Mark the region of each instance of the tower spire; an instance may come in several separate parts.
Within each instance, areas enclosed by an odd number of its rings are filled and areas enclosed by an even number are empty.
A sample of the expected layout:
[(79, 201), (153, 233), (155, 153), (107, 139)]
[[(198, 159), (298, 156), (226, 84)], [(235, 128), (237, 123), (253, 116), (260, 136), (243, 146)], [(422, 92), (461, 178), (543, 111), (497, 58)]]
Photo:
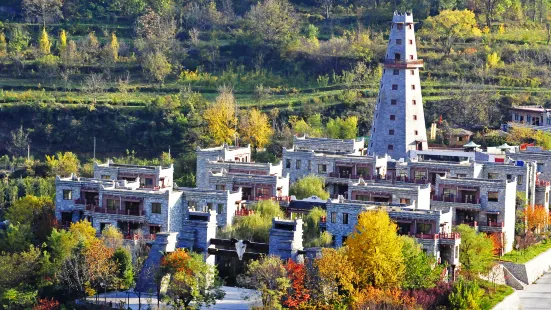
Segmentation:
[(376, 155), (389, 154), (393, 159), (406, 158), (409, 150), (422, 150), (427, 149), (427, 140), (419, 74), (419, 68), (423, 67), (423, 60), (418, 59), (417, 55), (413, 17), (411, 13), (401, 13), (395, 12), (393, 17), (390, 35), (384, 62), (384, 68), (379, 90), (379, 94), (374, 115), (368, 149), (368, 155)]

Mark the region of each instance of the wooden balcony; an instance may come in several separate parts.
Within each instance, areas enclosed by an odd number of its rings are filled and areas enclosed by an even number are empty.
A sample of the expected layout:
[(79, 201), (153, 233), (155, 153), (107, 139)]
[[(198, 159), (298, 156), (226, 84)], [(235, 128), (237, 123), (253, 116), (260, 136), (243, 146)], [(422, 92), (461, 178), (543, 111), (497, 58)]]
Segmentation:
[(424, 66), (424, 61), (422, 60), (403, 60), (385, 59), (383, 62), (385, 68), (394, 68), (398, 69), (415, 68), (419, 68)]
[(502, 222), (491, 221), (487, 222), (480, 224), (479, 229), (480, 231), (487, 232), (503, 232), (504, 227), (504, 223)]

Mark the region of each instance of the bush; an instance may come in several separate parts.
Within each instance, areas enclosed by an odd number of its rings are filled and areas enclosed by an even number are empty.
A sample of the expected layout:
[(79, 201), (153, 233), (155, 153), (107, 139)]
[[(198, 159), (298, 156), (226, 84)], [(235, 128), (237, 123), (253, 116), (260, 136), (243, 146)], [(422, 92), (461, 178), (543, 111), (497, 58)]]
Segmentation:
[(484, 291), (480, 288), (476, 282), (472, 281), (467, 281), (460, 279), (454, 284), (453, 291), (450, 293), (449, 298), (451, 309), (458, 310), (477, 310), (482, 308), (480, 303), (484, 295)]

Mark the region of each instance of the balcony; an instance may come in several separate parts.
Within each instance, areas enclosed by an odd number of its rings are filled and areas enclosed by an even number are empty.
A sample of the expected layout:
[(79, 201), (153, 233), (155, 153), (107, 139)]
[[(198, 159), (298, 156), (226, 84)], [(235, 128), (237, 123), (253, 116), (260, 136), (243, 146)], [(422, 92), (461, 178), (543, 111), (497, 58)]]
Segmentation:
[(92, 205), (86, 205), (85, 211), (85, 215), (105, 214), (114, 215), (117, 219), (122, 219), (127, 216), (138, 217), (142, 217), (142, 221), (145, 217), (145, 213), (143, 209), (126, 209), (128, 210), (112, 209), (102, 208), (98, 206)]
[(416, 68), (423, 67), (424, 65), (424, 61), (422, 60), (400, 60), (390, 59), (386, 59), (382, 62), (386, 68), (395, 68), (399, 69), (408, 68)]
[[(289, 202), (291, 198), (290, 196), (258, 196), (253, 199), (256, 201), (262, 201), (267, 200), (283, 202)], [(252, 198), (250, 195), (249, 198)]]
[(480, 210), (481, 208), (480, 199), (468, 199), (465, 197), (458, 197), (447, 195), (433, 195), (430, 199), (434, 202), (441, 203), (445, 206), (453, 207), (457, 207), (465, 209), (469, 209)]
[[(356, 180), (360, 178), (361, 177), (360, 175), (348, 174), (336, 172), (331, 172), (330, 174), (329, 172), (329, 177), (335, 178), (348, 179), (356, 179)], [(369, 179), (369, 176), (366, 178)]]
[(127, 234), (123, 236), (125, 240), (130, 240), (134, 241), (141, 240), (151, 241), (155, 240), (156, 235), (154, 234)]
[(503, 222), (493, 221), (488, 221), (490, 222), (483, 223), (479, 226), (479, 230), (485, 232), (503, 232), (504, 224)]

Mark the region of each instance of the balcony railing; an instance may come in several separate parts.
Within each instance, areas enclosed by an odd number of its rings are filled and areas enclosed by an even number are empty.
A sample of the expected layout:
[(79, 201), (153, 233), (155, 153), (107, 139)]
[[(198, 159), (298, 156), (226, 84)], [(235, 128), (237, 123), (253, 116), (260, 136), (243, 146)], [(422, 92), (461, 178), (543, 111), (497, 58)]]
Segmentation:
[(129, 209), (125, 210), (115, 209), (101, 208), (98, 206), (90, 205), (86, 205), (86, 210), (97, 213), (110, 214), (124, 215), (139, 216), (144, 216), (145, 212), (141, 209), (136, 210), (134, 209)]
[(243, 208), (244, 209), (236, 210), (235, 212), (235, 216), (246, 216), (253, 215), (255, 213), (254, 210), (251, 210)]
[[(290, 196), (256, 196), (254, 200), (257, 201), (271, 200), (272, 201), (285, 201), (289, 202), (291, 198)], [(249, 197), (251, 197), (250, 195)]]
[(383, 64), (389, 66), (387, 67), (400, 68), (415, 67), (424, 65), (424, 61), (422, 60), (404, 60), (384, 59)]
[[(329, 172), (329, 177), (335, 178), (350, 179), (358, 179), (363, 176), (359, 175), (351, 174), (345, 174), (337, 172), (331, 172), (330, 174)], [(368, 175), (366, 179), (369, 179), (369, 177)]]
[(427, 240), (440, 239), (448, 239), (457, 240), (461, 238), (459, 233), (440, 233), (438, 234), (414, 234), (415, 238)]
[(451, 195), (434, 195), (431, 199), (435, 201), (450, 202), (460, 203), (471, 204), (480, 204), (480, 199), (468, 199), (464, 197), (458, 197)]
[(457, 221), (453, 222), (453, 224), (454, 226), (463, 224), (466, 225), (473, 227), (478, 227), (479, 225), (477, 221), (473, 221), (461, 220), (462, 221)]
[(129, 240), (155, 240), (156, 235), (154, 234), (126, 234), (125, 236), (124, 234), (124, 239)]
[(494, 227), (504, 227), (504, 223), (502, 222), (490, 221), (488, 222), (487, 222), (485, 226)]

